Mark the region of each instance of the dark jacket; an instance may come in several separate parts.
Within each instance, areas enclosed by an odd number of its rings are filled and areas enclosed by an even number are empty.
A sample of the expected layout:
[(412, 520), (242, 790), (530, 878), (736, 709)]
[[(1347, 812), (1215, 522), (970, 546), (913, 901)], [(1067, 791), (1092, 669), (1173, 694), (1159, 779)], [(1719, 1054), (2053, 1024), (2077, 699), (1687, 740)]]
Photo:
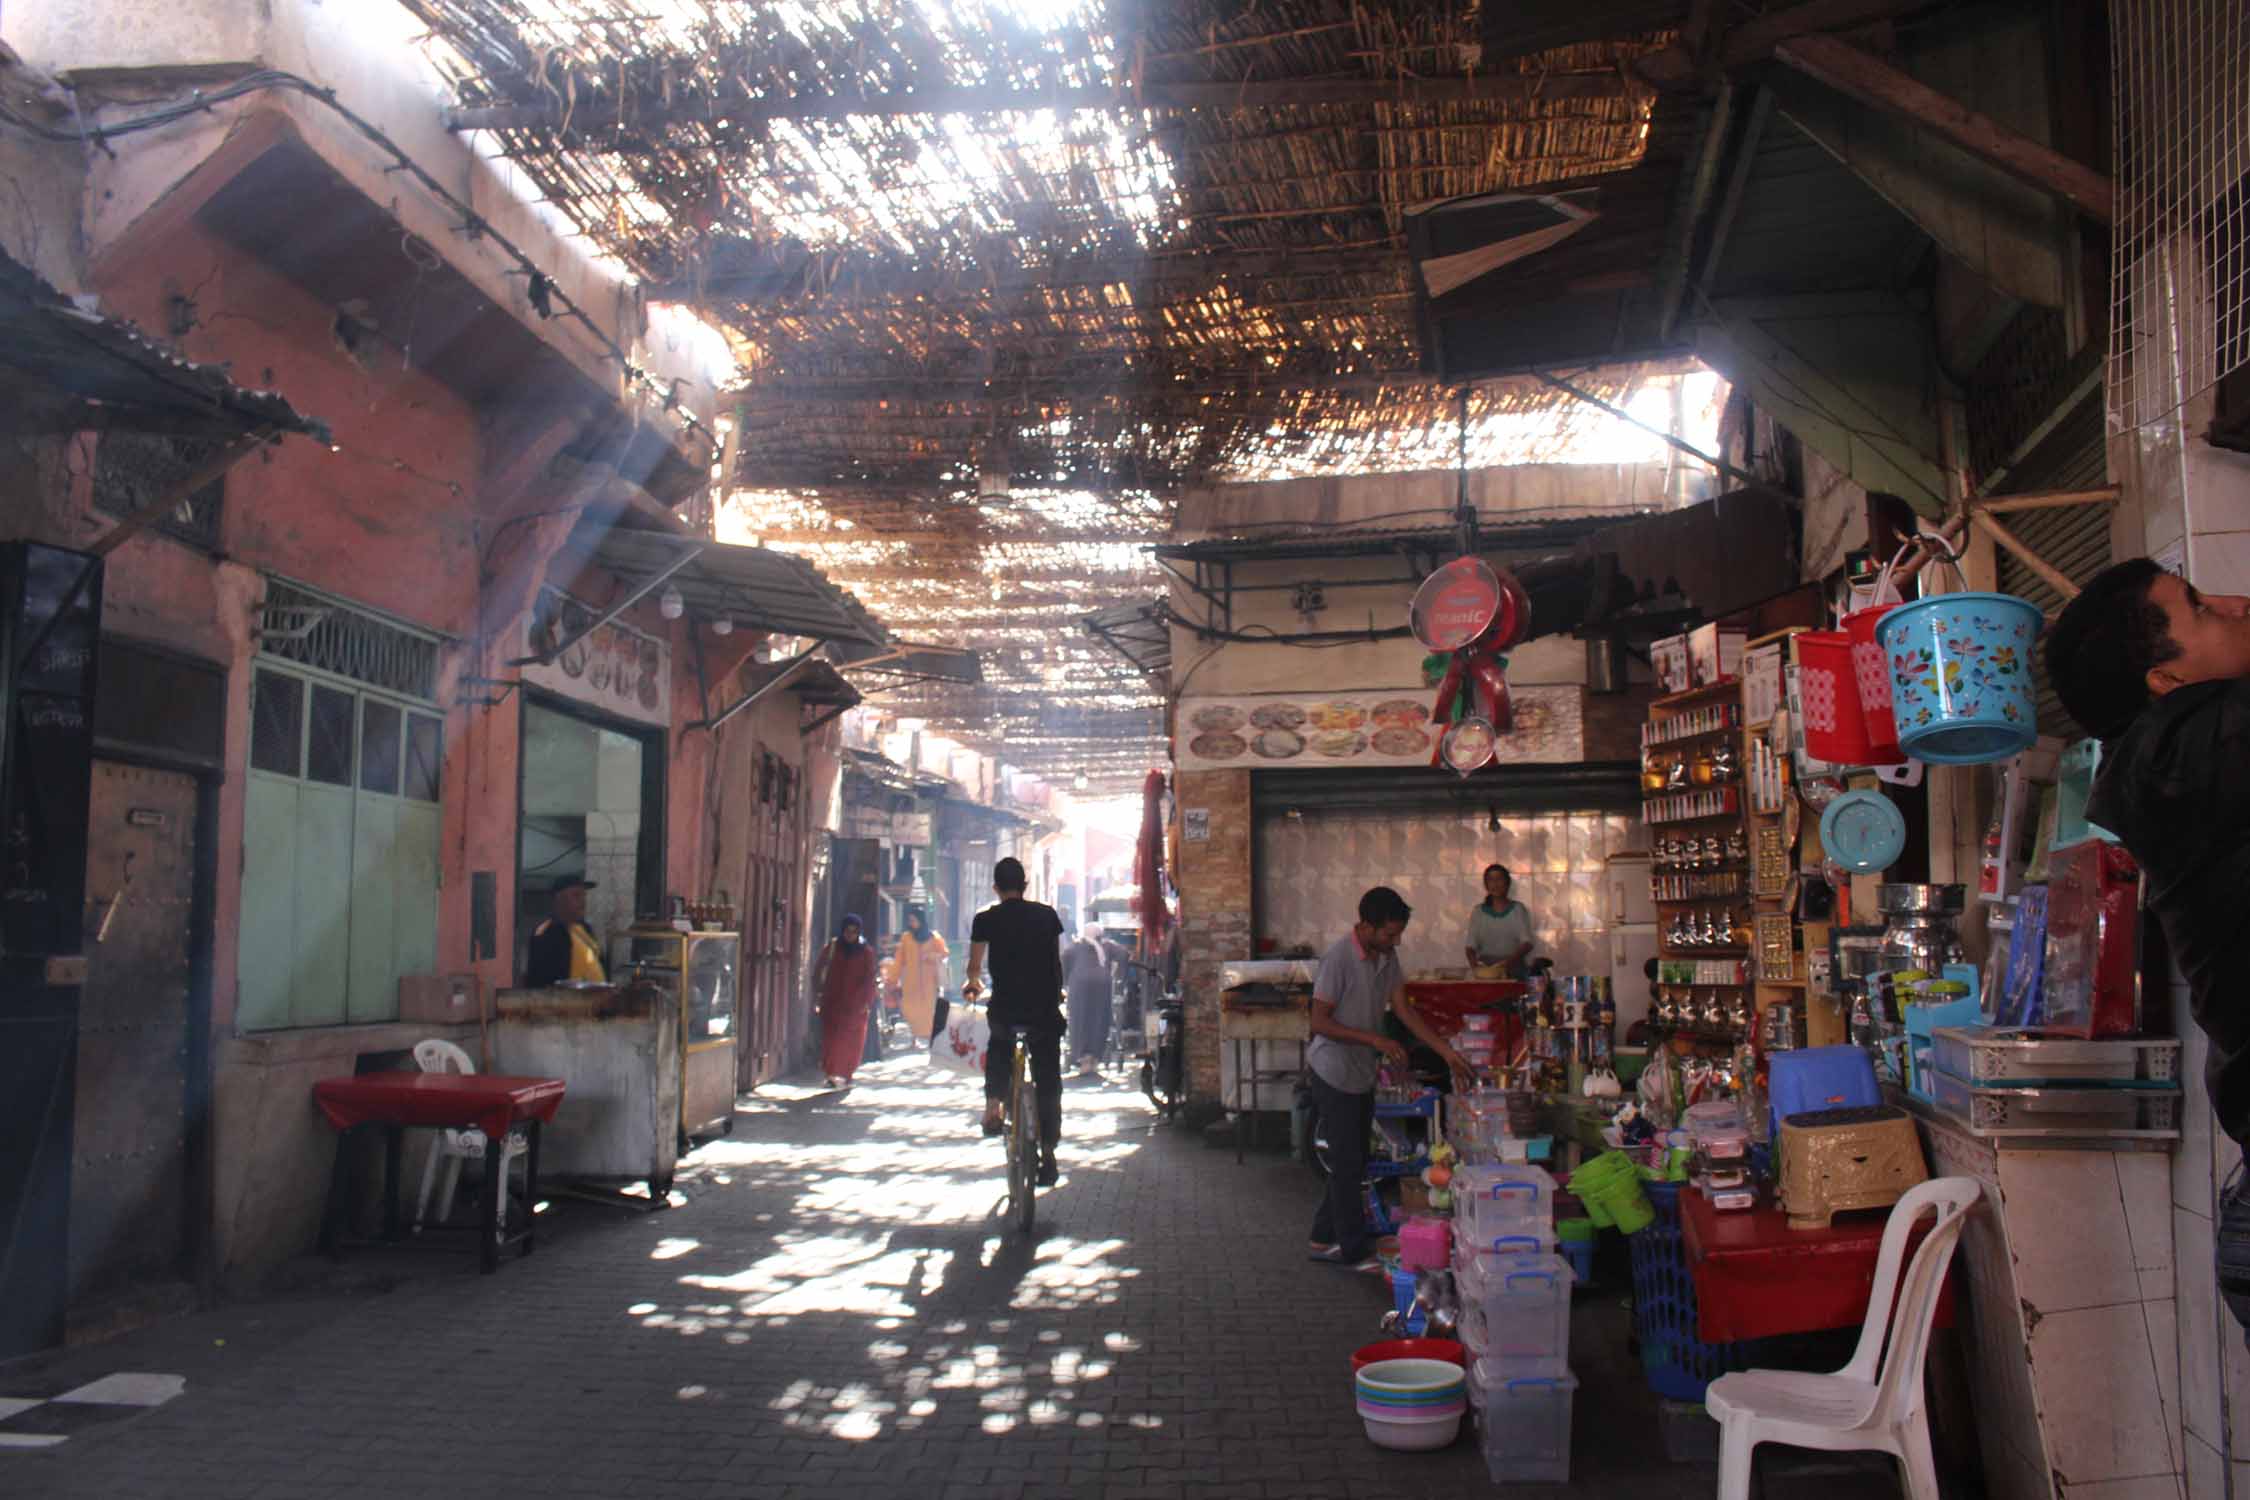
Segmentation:
[(2159, 697), (2120, 734), (2106, 742), (2086, 816), (2116, 835), (2147, 873), (2147, 906), (2157, 914), (2173, 956), (2190, 987), (2193, 1017), (2210, 1040), (2206, 1078), (2217, 1121), (2237, 1141), (2250, 1140), (2250, 949), (2250, 735), (2250, 679), (2190, 685)]

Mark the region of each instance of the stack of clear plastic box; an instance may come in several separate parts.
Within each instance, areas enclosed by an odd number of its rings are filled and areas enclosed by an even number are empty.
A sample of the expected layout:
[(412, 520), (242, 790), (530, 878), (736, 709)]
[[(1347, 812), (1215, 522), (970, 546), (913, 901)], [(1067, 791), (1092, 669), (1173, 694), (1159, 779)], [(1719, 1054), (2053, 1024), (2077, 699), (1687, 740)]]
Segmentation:
[(1692, 1152), (1691, 1173), (1694, 1185), (1716, 1210), (1736, 1211), (1754, 1208), (1758, 1197), (1750, 1172), (1750, 1134), (1738, 1104), (1732, 1101), (1709, 1101), (1689, 1107), (1684, 1122)]
[(1568, 1482), (1571, 1411), (1576, 1382), (1569, 1369), (1570, 1301), (1575, 1278), (1568, 1263), (1555, 1253), (1554, 1181), (1542, 1168), (1527, 1164), (1465, 1165), (1456, 1175), (1455, 1271), (1461, 1306), (1460, 1336), (1470, 1355), (1469, 1388), (1490, 1473), (1496, 1483)]

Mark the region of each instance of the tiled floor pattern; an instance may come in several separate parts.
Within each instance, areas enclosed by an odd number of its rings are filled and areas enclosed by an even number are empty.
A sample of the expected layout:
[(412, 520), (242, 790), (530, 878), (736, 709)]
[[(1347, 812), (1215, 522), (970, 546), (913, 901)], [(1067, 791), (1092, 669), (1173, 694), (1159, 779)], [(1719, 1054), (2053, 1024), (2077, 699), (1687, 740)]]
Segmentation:
[(185, 1378), (175, 1375), (121, 1372), (46, 1393), (38, 1380), (11, 1383), (0, 1379), (0, 1454), (59, 1446), (75, 1435), (138, 1416), (176, 1398), (185, 1388)]
[[(991, 1500), (1030, 1495), (1124, 1497), (1601, 1496), (1614, 1500), (1711, 1494), (1715, 1467), (1665, 1461), (1657, 1407), (1631, 1353), (1615, 1275), (1576, 1306), (1574, 1485), (1493, 1488), (1473, 1437), (1437, 1454), (1391, 1454), (1368, 1444), (1354, 1415), (1347, 1356), (1374, 1336), (1386, 1295), (1379, 1280), (1306, 1264), (1301, 1247), (1317, 1184), (1304, 1166), (1270, 1156), (1242, 1164), (1165, 1125), (1122, 1083), (1070, 1086), (1061, 1186), (1042, 1197), (1038, 1235), (1013, 1235), (1000, 1220), (1000, 1152), (970, 1126), (975, 1087), (904, 1056), (868, 1070), (847, 1094), (782, 1089), (745, 1103), (733, 1137), (704, 1146), (683, 1176), (684, 1207), (640, 1216), (558, 1200), (535, 1256), (480, 1278), (470, 1257), (355, 1255), (338, 1273), (308, 1261), (296, 1292), (181, 1318), (45, 1363), (59, 1393), (114, 1370), (180, 1370), (186, 1391), (134, 1421), (0, 1458), (0, 1492), (15, 1500), (511, 1497), (823, 1497)], [(1896, 1495), (1887, 1470), (1827, 1459), (1767, 1465), (1770, 1500)]]

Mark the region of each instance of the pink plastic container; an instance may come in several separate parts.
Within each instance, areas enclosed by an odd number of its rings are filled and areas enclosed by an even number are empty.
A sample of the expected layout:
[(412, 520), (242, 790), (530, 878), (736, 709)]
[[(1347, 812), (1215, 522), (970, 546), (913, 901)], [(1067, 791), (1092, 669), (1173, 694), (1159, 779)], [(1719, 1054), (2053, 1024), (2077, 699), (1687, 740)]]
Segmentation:
[(1398, 1236), (1400, 1263), (1402, 1267), (1416, 1269), (1444, 1269), (1451, 1264), (1452, 1235), (1450, 1222), (1443, 1218), (1416, 1214), (1401, 1227)]

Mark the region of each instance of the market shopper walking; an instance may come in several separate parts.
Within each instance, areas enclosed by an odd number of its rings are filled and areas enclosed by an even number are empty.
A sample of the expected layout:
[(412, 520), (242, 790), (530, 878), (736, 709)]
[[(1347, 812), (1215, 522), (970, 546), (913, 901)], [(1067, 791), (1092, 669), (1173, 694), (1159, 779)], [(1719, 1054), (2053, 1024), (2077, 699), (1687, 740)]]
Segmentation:
[(1001, 1131), (1013, 1065), (1012, 1049), (1000, 1043), (1011, 1027), (1024, 1026), (1038, 1103), (1041, 1156), (1038, 1185), (1051, 1187), (1059, 1177), (1054, 1153), (1060, 1136), (1062, 1092), (1060, 1049), (1064, 1027), (1060, 951), (1064, 927), (1054, 908), (1025, 899), (1027, 881), (1021, 861), (1005, 857), (994, 866), (993, 888), (998, 901), (974, 917), (962, 994), (973, 1002), (983, 990), (983, 975), (989, 958), (993, 995), (987, 1014), (994, 1041), (987, 1049), (984, 1135), (995, 1136)]
[(949, 950), (944, 938), (930, 928), (924, 908), (910, 905), (905, 913), (905, 928), (892, 961), (894, 978), (899, 986), (899, 1006), (915, 1041), (926, 1044), (932, 1033), (938, 995)]
[[(2218, 1124), (2238, 1143), (2250, 1145), (2250, 937), (2241, 909), (2250, 879), (2250, 598), (2205, 595), (2142, 557), (2115, 565), (2098, 576), (2065, 608), (2045, 643), (2048, 674), (2066, 711), (2103, 741), (2103, 755), (2086, 810), (2088, 820), (2115, 833), (2146, 873), (2147, 905), (2158, 917), (2176, 962), (2189, 985), (2192, 1014), (2210, 1040), (2205, 1082)], [(2215, 1239), (2219, 1291), (2250, 1341), (2250, 1187), (2239, 1164), (2222, 1194)]]
[(822, 1025), (822, 1066), (830, 1088), (848, 1085), (862, 1060), (876, 994), (877, 962), (872, 945), (862, 940), (863, 924), (857, 915), (846, 915), (840, 924), (838, 934), (821, 952), (815, 982)]
[(1378, 1267), (1362, 1201), (1380, 1063), (1404, 1065), (1407, 1049), (1378, 1029), (1387, 1010), (1445, 1062), (1459, 1080), (1473, 1077), (1468, 1063), (1439, 1037), (1405, 998), (1403, 976), (1396, 952), (1412, 910), (1394, 889), (1378, 885), (1362, 896), (1353, 930), (1330, 947), (1316, 971), (1307, 1059), (1318, 1127), (1324, 1141), (1327, 1183), (1311, 1227), (1311, 1251), (1315, 1260), (1373, 1272)]
[(1078, 940), (1070, 945), (1063, 958), (1063, 974), (1067, 997), (1070, 1044), (1078, 1056), (1080, 1076), (1093, 1076), (1107, 1049), (1113, 1018), (1113, 965), (1130, 957), (1128, 950), (1108, 940), (1100, 923), (1089, 921), (1082, 926)]

